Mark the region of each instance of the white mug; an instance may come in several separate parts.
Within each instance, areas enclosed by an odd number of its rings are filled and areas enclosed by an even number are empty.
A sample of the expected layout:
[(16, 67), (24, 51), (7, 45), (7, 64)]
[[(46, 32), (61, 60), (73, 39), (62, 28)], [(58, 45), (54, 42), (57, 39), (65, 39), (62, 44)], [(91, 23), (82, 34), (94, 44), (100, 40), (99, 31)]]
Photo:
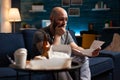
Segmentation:
[(27, 54), (27, 50), (25, 48), (21, 48), (17, 50), (16, 50), (14, 54), (15, 63), (18, 68), (25, 68), (26, 66)]

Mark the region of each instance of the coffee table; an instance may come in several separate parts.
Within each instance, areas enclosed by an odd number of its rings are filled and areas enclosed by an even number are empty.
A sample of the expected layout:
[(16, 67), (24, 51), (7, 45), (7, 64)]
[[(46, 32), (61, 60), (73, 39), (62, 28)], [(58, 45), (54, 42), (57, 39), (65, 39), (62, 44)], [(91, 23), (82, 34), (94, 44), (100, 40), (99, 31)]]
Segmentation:
[(43, 74), (52, 73), (54, 74), (55, 72), (57, 74), (56, 79), (57, 77), (57, 80), (59, 79), (58, 73), (61, 72), (66, 72), (66, 71), (70, 72), (68, 71), (73, 72), (77, 71), (78, 75), (76, 76), (79, 77), (78, 80), (80, 80), (80, 72), (80, 68), (82, 64), (77, 62), (73, 62), (72, 60), (71, 68), (59, 69), (46, 69), (48, 70), (42, 69), (36, 69), (38, 70), (34, 69), (36, 70), (27, 68), (24, 69), (18, 68), (14, 65), (12, 64), (11, 63), (10, 68), (11, 68), (15, 70), (16, 72), (16, 80), (19, 80), (19, 72), (28, 72), (29, 73), (28, 80), (31, 80), (32, 74), (33, 73)]

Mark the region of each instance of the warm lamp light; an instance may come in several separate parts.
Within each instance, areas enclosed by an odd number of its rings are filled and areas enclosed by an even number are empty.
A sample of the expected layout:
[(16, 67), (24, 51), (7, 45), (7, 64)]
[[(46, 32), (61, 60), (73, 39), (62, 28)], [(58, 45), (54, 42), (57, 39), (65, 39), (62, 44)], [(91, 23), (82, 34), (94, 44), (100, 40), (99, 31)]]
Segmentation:
[(20, 13), (19, 12), (18, 8), (10, 8), (9, 13), (9, 21), (14, 23), (14, 27), (13, 25), (14, 29), (14, 33), (15, 31), (15, 22), (17, 22), (21, 21)]

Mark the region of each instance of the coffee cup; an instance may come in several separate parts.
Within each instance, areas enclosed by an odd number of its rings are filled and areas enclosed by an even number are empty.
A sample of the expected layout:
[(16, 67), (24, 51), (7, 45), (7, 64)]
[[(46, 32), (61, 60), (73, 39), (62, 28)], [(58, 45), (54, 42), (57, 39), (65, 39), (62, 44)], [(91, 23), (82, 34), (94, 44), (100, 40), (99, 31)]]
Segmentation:
[(27, 50), (25, 48), (21, 48), (17, 50), (16, 50), (14, 54), (15, 63), (18, 68), (25, 68), (26, 66), (27, 54)]

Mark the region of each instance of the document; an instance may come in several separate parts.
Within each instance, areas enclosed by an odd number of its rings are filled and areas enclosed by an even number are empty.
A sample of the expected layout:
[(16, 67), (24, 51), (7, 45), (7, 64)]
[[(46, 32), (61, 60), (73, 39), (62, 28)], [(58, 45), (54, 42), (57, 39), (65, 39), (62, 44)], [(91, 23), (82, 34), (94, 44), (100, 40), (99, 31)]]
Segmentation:
[(80, 52), (86, 54), (84, 55), (92, 56), (92, 52), (98, 48), (100, 48), (105, 42), (104, 41), (94, 40), (89, 49), (85, 49), (80, 51)]

